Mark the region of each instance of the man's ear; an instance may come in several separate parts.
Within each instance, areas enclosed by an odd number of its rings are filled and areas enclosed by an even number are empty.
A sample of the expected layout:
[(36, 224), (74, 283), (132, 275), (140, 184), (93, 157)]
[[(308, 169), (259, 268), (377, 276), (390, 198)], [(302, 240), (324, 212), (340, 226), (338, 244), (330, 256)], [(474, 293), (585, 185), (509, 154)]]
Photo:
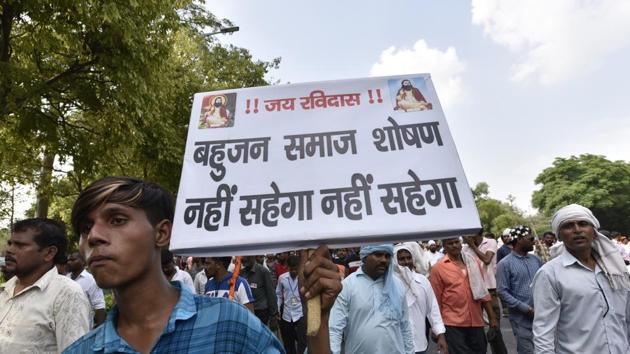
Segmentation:
[(160, 248), (167, 247), (170, 242), (171, 233), (172, 229), (172, 222), (166, 219), (165, 219), (158, 223), (155, 227), (156, 234), (155, 235), (155, 242), (156, 246)]
[(58, 252), (58, 250), (57, 246), (52, 245), (47, 247), (46, 248), (44, 251), (44, 259), (46, 262), (53, 261)]

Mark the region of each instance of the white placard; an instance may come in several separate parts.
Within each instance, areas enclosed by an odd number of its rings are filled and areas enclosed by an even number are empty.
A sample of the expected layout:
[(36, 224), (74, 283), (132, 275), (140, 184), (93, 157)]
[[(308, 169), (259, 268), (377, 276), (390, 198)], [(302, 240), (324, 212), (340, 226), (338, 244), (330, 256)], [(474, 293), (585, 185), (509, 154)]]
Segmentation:
[(194, 256), (244, 255), (316, 247), (321, 244), (337, 247), (369, 243), (414, 240), (472, 233), (480, 228), (479, 216), (450, 132), (430, 77), (426, 74), (409, 75), (249, 88), (195, 94), (177, 202), (171, 248), (175, 253)]

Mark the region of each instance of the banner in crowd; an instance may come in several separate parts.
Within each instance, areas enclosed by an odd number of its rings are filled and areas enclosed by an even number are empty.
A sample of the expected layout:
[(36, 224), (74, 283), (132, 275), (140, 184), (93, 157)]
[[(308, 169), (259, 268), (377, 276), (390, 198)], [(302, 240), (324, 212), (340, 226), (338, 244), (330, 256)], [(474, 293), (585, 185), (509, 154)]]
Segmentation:
[(314, 247), (324, 243), (334, 247), (371, 243), (415, 240), (473, 233), (481, 227), (472, 195), (429, 74), (410, 75), (272, 86), (197, 93), (194, 98), (178, 195), (171, 249), (179, 255), (244, 255)]

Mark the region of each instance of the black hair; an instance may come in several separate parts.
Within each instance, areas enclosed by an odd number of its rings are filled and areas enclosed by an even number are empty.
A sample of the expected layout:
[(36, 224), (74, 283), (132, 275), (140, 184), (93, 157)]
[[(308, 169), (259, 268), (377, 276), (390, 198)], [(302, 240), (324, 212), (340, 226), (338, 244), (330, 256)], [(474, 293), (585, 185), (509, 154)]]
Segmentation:
[(172, 222), (174, 215), (174, 203), (171, 194), (165, 189), (157, 184), (130, 177), (106, 177), (93, 183), (82, 191), (73, 206), (71, 217), (71, 221), (74, 232), (78, 235), (81, 235), (83, 226), (85, 225), (87, 216), (93, 211), (97, 209), (106, 203), (116, 203), (143, 210), (147, 216), (148, 219), (153, 226), (165, 219)]
[(287, 260), (287, 266), (290, 267), (297, 267), (299, 264), (299, 257), (295, 255), (290, 255)]
[(216, 262), (220, 264), (226, 269), (228, 269), (232, 261), (232, 257), (213, 257), (213, 258)]
[(167, 249), (162, 249), (161, 252), (161, 264), (164, 265), (168, 264), (169, 263), (174, 263), (174, 256), (172, 252), (171, 252)]
[(19, 221), (15, 223), (12, 229), (13, 233), (31, 230), (35, 231), (34, 240), (36, 242), (40, 249), (51, 246), (54, 246), (58, 249), (53, 259), (53, 264), (64, 264), (67, 260), (66, 254), (68, 245), (64, 224), (55, 220), (44, 218), (31, 218)]

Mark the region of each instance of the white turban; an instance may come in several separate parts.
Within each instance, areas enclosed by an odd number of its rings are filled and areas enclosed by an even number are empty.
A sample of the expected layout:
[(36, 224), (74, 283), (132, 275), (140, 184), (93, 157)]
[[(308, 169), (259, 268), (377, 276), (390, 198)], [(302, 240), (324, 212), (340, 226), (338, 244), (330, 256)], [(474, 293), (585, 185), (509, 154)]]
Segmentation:
[(630, 276), (620, 253), (616, 245), (605, 236), (596, 230), (600, 227), (600, 223), (589, 209), (577, 204), (571, 204), (558, 210), (553, 217), (551, 223), (552, 230), (561, 238), (560, 228), (564, 222), (571, 221), (587, 221), (592, 225), (596, 236), (592, 243), (592, 248), (598, 265), (603, 269), (610, 284), (613, 289), (626, 289), (630, 290)]
[(563, 223), (567, 221), (586, 221), (593, 225), (595, 229), (599, 229), (600, 225), (599, 221), (595, 217), (589, 209), (580, 205), (576, 204), (570, 204), (558, 210), (554, 215), (551, 222), (551, 227), (553, 231), (556, 235), (559, 235), (560, 228)]

